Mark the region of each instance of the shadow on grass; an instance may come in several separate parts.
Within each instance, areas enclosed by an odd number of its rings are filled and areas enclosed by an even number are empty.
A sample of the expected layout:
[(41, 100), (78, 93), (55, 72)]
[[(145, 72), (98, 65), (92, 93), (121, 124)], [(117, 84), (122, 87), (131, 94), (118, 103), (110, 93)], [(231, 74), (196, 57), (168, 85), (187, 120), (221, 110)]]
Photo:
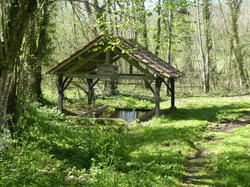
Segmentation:
[[(185, 166), (186, 158), (182, 148), (195, 149), (194, 142), (200, 140), (202, 131), (204, 130), (202, 126), (180, 126), (178, 127), (169, 125), (165, 126), (156, 127), (152, 124), (151, 126), (142, 127), (141, 131), (137, 135), (129, 134), (119, 135), (116, 140), (121, 146), (118, 151), (120, 151), (113, 156), (119, 157), (120, 162), (118, 166), (116, 166), (117, 170), (127, 173), (139, 171), (148, 172), (158, 175), (164, 178), (165, 176), (172, 177), (179, 179), (183, 178), (183, 174)], [(58, 140), (62, 145), (47, 141), (42, 143), (42, 148), (49, 147), (49, 151), (56, 159), (65, 161), (65, 163), (70, 167), (75, 167), (79, 169), (88, 168), (91, 166), (91, 157), (86, 146), (86, 139), (88, 135), (79, 133), (87, 129), (71, 129), (59, 128), (59, 126), (55, 126), (49, 121), (46, 121), (47, 125), (40, 127), (43, 134), (55, 134), (54, 138)], [(235, 112), (240, 114), (241, 113), (233, 110), (241, 110), (246, 107), (246, 105), (234, 104), (232, 105), (225, 105), (220, 107), (216, 106), (186, 109), (182, 108), (178, 109), (177, 111), (159, 119), (161, 124), (167, 123), (180, 120), (204, 120), (210, 122), (221, 120), (217, 114)], [(223, 172), (230, 176), (235, 171), (244, 173), (242, 174), (235, 174), (231, 177), (225, 178), (228, 184), (230, 184), (231, 179), (239, 181), (240, 178), (246, 181), (247, 170), (249, 173), (249, 168), (244, 167), (242, 168), (232, 167), (232, 168), (225, 164), (226, 162), (224, 158), (230, 157), (230, 162), (232, 162), (236, 159), (241, 159), (240, 155), (231, 156), (228, 152), (228, 155), (222, 155), (222, 161), (219, 161), (213, 166), (214, 172), (210, 175), (215, 179), (220, 178), (216, 176), (219, 176), (223, 177)], [(246, 164), (250, 165), (249, 160), (250, 160), (249, 156), (245, 159), (246, 155), (243, 155), (244, 166)], [(151, 146), (150, 151), (144, 150), (146, 146)], [(99, 139), (98, 135), (93, 138)], [(43, 120), (47, 120), (43, 115)], [(246, 182), (239, 184), (248, 184)]]
[[(238, 104), (231, 104), (233, 105), (216, 106), (196, 108), (185, 109), (181, 108), (175, 112), (158, 119), (157, 123), (161, 123), (161, 126), (155, 126), (151, 122), (151, 125), (149, 126), (142, 127), (142, 129), (138, 134), (134, 135), (130, 135), (128, 134), (126, 138), (127, 144), (126, 151), (127, 149), (128, 154), (141, 149), (145, 146), (152, 145), (169, 147), (168, 151), (152, 153), (143, 150), (134, 157), (133, 157), (128, 161), (132, 163), (130, 167), (125, 167), (126, 172), (133, 170), (145, 169), (146, 170), (155, 172), (162, 176), (166, 175), (174, 177), (180, 179), (182, 178), (186, 160), (186, 157), (184, 151), (186, 151), (181, 149), (185, 147), (188, 149), (193, 150), (197, 149), (194, 143), (202, 139), (201, 135), (204, 130), (205, 125), (200, 125), (182, 126), (180, 122), (180, 127), (168, 125), (169, 122), (174, 122), (180, 120), (198, 120), (210, 122), (214, 122), (222, 120), (220, 114), (226, 115), (231, 113), (234, 114), (241, 115), (246, 105)], [(194, 179), (194, 184), (201, 185), (207, 185), (211, 183), (209, 183)], [(201, 180), (205, 178), (210, 179), (212, 176), (207, 175), (201, 176)], [(166, 126), (162, 126), (165, 122)]]
[[(182, 148), (186, 149), (188, 146), (191, 149), (195, 147), (193, 142), (199, 140), (199, 128), (193, 127), (182, 127), (178, 128), (169, 126), (171, 127), (161, 127), (144, 127), (143, 131), (136, 135), (126, 135), (125, 139), (126, 143), (126, 147), (125, 148), (128, 155), (130, 155), (134, 152), (136, 156), (130, 156), (130, 158), (127, 162), (131, 164), (125, 165), (122, 171), (125, 172), (129, 172), (139, 170), (143, 170), (153, 172), (157, 175), (162, 177), (167, 176), (176, 178), (181, 179), (183, 175), (186, 159)], [(152, 149), (148, 152), (147, 149)]]
[(51, 147), (50, 152), (50, 153), (54, 155), (58, 160), (61, 160), (65, 162), (65, 164), (73, 168), (82, 169), (84, 168), (89, 169), (91, 165), (91, 158), (89, 155), (88, 151), (86, 150), (79, 149), (79, 147), (74, 147), (68, 148), (61, 146), (55, 145), (55, 144)]
[(228, 104), (230, 105), (218, 106), (214, 106), (195, 108), (179, 108), (174, 112), (170, 113), (167, 117), (172, 120), (205, 120), (209, 122), (215, 122), (220, 120), (218, 114), (224, 114), (222, 113), (231, 114), (239, 114), (241, 115), (245, 113), (247, 111), (233, 111), (236, 110), (240, 110), (249, 107), (249, 105), (245, 104)]
[(210, 160), (210, 172), (209, 174), (213, 180), (215, 186), (250, 186), (250, 156), (246, 152), (228, 151), (217, 155), (216, 159)]

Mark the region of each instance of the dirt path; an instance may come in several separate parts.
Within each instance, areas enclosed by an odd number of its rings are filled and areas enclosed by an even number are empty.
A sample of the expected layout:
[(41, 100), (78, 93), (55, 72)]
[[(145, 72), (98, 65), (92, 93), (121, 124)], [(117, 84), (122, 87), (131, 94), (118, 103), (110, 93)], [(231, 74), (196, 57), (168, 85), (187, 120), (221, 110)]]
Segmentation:
[[(198, 186), (213, 186), (212, 183), (212, 179), (210, 179), (208, 174), (205, 172), (207, 168), (205, 168), (207, 163), (206, 156), (206, 149), (205, 147), (201, 147), (200, 144), (203, 141), (220, 141), (213, 136), (209, 136), (205, 138), (204, 138), (197, 142), (194, 142), (191, 147), (195, 150), (195, 154), (190, 156), (186, 158), (187, 162), (185, 170), (185, 174), (183, 180), (183, 186), (193, 187)], [(238, 119), (230, 120), (226, 120), (221, 123), (219, 123), (214, 127), (211, 128), (209, 124), (204, 130), (204, 132), (209, 131), (219, 132), (230, 133), (234, 132), (235, 129), (242, 128), (249, 124), (250, 124), (250, 115), (248, 111), (246, 114), (244, 112), (245, 117)]]
[(186, 158), (187, 162), (185, 172), (186, 173), (183, 180), (183, 186), (205, 186), (210, 185), (209, 181), (209, 177), (204, 171), (204, 166), (207, 162), (204, 156), (205, 154), (205, 148), (198, 146), (200, 145), (195, 145), (199, 143), (197, 142), (196, 142), (194, 147), (193, 147), (195, 150), (195, 154), (191, 156)]
[(237, 128), (242, 128), (249, 124), (250, 124), (250, 116), (246, 116), (246, 117), (238, 119), (232, 120), (226, 120), (219, 124), (218, 125), (218, 126), (214, 128), (214, 131), (217, 132), (223, 132), (230, 133), (235, 132), (233, 131)]

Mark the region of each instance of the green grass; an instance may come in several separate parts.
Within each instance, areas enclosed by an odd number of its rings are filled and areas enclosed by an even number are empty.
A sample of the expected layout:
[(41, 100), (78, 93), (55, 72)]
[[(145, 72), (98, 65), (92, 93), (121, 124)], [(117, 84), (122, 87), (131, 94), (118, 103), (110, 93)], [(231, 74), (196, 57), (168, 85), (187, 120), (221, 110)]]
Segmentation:
[[(22, 130), (18, 131), (14, 140), (5, 152), (0, 154), (0, 186), (123, 186), (181, 186), (187, 172), (187, 157), (195, 154), (197, 145), (204, 148), (204, 164), (201, 173), (206, 176), (202, 180), (213, 186), (249, 186), (250, 170), (250, 126), (238, 129), (230, 133), (213, 131), (214, 126), (227, 120), (237, 119), (243, 117), (249, 109), (250, 99), (249, 95), (240, 97), (209, 97), (181, 98), (177, 99), (178, 111), (138, 124), (134, 122), (128, 128), (125, 123), (119, 122), (84, 120), (78, 117), (71, 117), (60, 114), (54, 109), (33, 105), (19, 123)], [(152, 103), (131, 98), (120, 96), (96, 100), (101, 104), (108, 104), (115, 108), (121, 106), (126, 108), (137, 107), (152, 107)], [(169, 101), (165, 101), (160, 104), (165, 109), (169, 107)], [(216, 141), (205, 141), (207, 136), (214, 136)]]

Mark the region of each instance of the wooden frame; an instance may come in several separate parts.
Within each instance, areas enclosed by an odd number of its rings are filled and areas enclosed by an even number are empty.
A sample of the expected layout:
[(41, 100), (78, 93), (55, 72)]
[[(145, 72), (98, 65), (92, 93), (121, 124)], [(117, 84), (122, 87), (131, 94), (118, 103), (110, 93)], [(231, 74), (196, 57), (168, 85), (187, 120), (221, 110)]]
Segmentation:
[(126, 74), (110, 75), (105, 75), (89, 74), (84, 74), (86, 75), (78, 74), (73, 74), (69, 76), (72, 76), (70, 77), (83, 78), (89, 78), (96, 79), (94, 78), (101, 79), (110, 79), (117, 80), (121, 79), (128, 80), (134, 79), (132, 80), (155, 80), (154, 78), (146, 76), (142, 74)]
[[(111, 81), (111, 84), (115, 84), (115, 80), (123, 79), (128, 80), (144, 80), (148, 87), (154, 95), (155, 99), (155, 114), (156, 116), (160, 115), (160, 91), (162, 82), (165, 84), (170, 92), (171, 102), (170, 112), (175, 109), (175, 78), (183, 75), (177, 70), (169, 64), (165, 64), (164, 61), (159, 58), (142, 47), (140, 48), (138, 44), (131, 44), (131, 41), (127, 41), (122, 38), (122, 43), (112, 48), (106, 48), (108, 44), (107, 38), (103, 40), (101, 35), (97, 37), (97, 38), (90, 42), (80, 50), (75, 53), (68, 58), (57, 65), (48, 72), (51, 73), (56, 73), (58, 77), (57, 81), (58, 97), (58, 109), (63, 112), (63, 106), (64, 92), (71, 82), (74, 77), (83, 78), (87, 80), (88, 89), (87, 93), (88, 97), (88, 104), (92, 104), (94, 92), (93, 88), (100, 79), (107, 79)], [(105, 74), (108, 70), (98, 74), (95, 70), (99, 64), (112, 64), (120, 58), (122, 58), (129, 63), (129, 74), (120, 74), (116, 72), (110, 71), (110, 73)], [(134, 67), (144, 74), (133, 74), (133, 69)], [(151, 83), (155, 80), (155, 87), (151, 87)], [(129, 51), (124, 54), (123, 51)], [(168, 78), (168, 83), (165, 79)], [(135, 51), (129, 49), (135, 49)], [(102, 44), (99, 43), (101, 40)]]

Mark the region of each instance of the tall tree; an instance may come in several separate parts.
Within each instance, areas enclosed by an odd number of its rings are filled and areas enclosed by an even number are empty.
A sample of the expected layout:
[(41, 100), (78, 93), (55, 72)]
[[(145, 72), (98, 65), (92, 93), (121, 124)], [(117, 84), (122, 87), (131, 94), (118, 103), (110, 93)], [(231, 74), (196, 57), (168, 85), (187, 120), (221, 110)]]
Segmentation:
[(210, 82), (212, 58), (211, 56), (212, 48), (212, 35), (211, 12), (211, 4), (210, 0), (203, 0), (203, 4), (202, 8), (203, 12), (203, 16), (204, 34), (204, 44), (205, 42), (204, 51), (205, 51), (204, 58), (204, 74), (205, 74), (204, 78), (204, 82), (203, 89), (205, 93), (208, 93), (210, 88)]
[(237, 65), (239, 71), (241, 87), (242, 86), (246, 88), (249, 88), (249, 79), (247, 70), (245, 69), (244, 58), (242, 51), (242, 49), (240, 43), (238, 28), (238, 22), (240, 9), (242, 2), (242, 0), (227, 0), (228, 8), (229, 6), (230, 16), (230, 50), (233, 57), (231, 57), (232, 61), (234, 58)]
[(142, 42), (143, 40), (143, 44), (148, 50), (148, 34), (147, 19), (147, 12), (145, 6), (145, 0), (140, 0), (142, 1), (138, 1), (140, 2), (141, 16), (141, 22), (143, 26), (142, 27), (142, 35), (143, 39)]
[(207, 33), (211, 30), (209, 29), (210, 21), (209, 2), (210, 1), (204, 0), (203, 9), (203, 18), (205, 34), (205, 48), (204, 46), (204, 42), (202, 28), (201, 15), (200, 4), (200, 0), (197, 0), (196, 3), (197, 7), (196, 14), (197, 30), (198, 40), (198, 46), (199, 50), (198, 54), (200, 63), (200, 68), (202, 87), (203, 85), (203, 90), (206, 94), (209, 90), (209, 72), (210, 66), (209, 68), (210, 62), (211, 42), (210, 33)]
[[(50, 13), (51, 9), (49, 9), (50, 3), (51, 2), (46, 1), (43, 6), (43, 8), (41, 12), (40, 13), (40, 19), (35, 19), (37, 18), (33, 17), (30, 29), (29, 35), (27, 38), (28, 48), (28, 57), (27, 62), (29, 66), (30, 76), (30, 80), (31, 96), (36, 100), (40, 102), (43, 100), (42, 92), (41, 88), (42, 76), (42, 65), (46, 59), (50, 54), (50, 45), (51, 45), (49, 33), (50, 33), (49, 29), (50, 25)], [(34, 19), (37, 23), (36, 25)]]
[(173, 32), (172, 34), (173, 30), (173, 6), (174, 8), (173, 0), (170, 0), (169, 3), (170, 6), (168, 6), (168, 40), (167, 44), (168, 42), (167, 58), (167, 62), (170, 64), (172, 64), (171, 58), (172, 54), (172, 36)]
[(161, 36), (161, 15), (162, 17), (161, 12), (162, 9), (161, 0), (158, 0), (157, 7), (156, 6), (157, 14), (157, 27), (156, 42), (155, 53), (158, 57), (160, 48), (160, 44), (161, 40), (160, 42)]
[(1, 10), (1, 20), (2, 28), (3, 32), (1, 33), (0, 50), (0, 125), (6, 125), (7, 121), (7, 117), (8, 113), (7, 110), (10, 93), (13, 89), (13, 83), (15, 79), (14, 72), (15, 67), (18, 65), (18, 59), (20, 54), (20, 50), (23, 42), (25, 32), (31, 18), (37, 8), (37, 0), (4, 0), (0, 2)]

